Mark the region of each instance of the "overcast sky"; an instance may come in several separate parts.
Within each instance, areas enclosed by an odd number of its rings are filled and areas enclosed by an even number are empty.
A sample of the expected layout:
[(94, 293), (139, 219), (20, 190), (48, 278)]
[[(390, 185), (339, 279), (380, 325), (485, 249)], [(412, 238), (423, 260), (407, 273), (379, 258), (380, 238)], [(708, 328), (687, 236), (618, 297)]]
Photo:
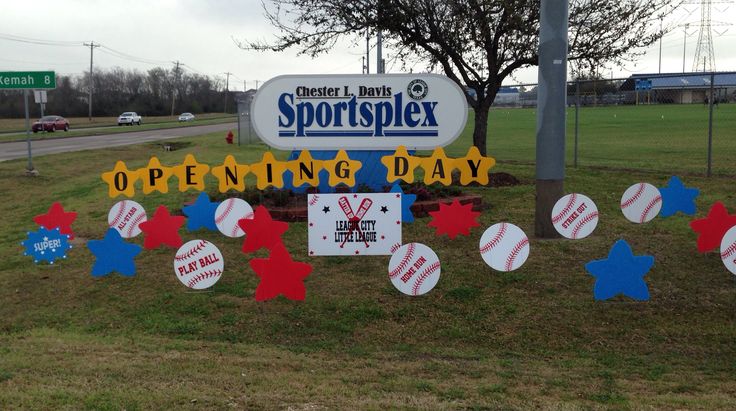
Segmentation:
[[(0, 37), (9, 35), (65, 43), (55, 46), (24, 43), (0, 38), (0, 71), (49, 69), (64, 74), (80, 74), (89, 69), (89, 48), (65, 42), (93, 42), (102, 44), (109, 49), (95, 49), (95, 67), (111, 68), (116, 66), (144, 70), (157, 66), (172, 67), (175, 60), (181, 61), (190, 72), (223, 77), (225, 72), (231, 72), (230, 90), (242, 90), (246, 80), (248, 88), (254, 88), (256, 79), (262, 82), (279, 74), (314, 73), (360, 73), (366, 44), (354, 46), (347, 42), (326, 56), (316, 59), (297, 57), (295, 52), (280, 53), (245, 51), (238, 48), (233, 39), (270, 39), (274, 30), (264, 18), (260, 0), (129, 0), (122, 2), (95, 0), (25, 0), (5, 0), (0, 15)], [(680, 27), (662, 39), (662, 72), (678, 72), (682, 70), (684, 29)], [(729, 29), (723, 36), (714, 36), (717, 70), (736, 70), (736, 27), (718, 26), (715, 30)], [(633, 73), (658, 72), (658, 44), (653, 46), (636, 64), (627, 64), (624, 69), (614, 68), (603, 70), (604, 76), (627, 77)], [(713, 4), (713, 18), (724, 22), (736, 21), (736, 5)], [(691, 6), (673, 15), (671, 24), (700, 21), (699, 7)], [(697, 28), (691, 28), (688, 33), (686, 70), (691, 70), (698, 36)], [(536, 69), (519, 70), (507, 83), (533, 83), (537, 81)], [(118, 57), (110, 49), (144, 61)], [(375, 72), (375, 50), (371, 50), (371, 72)], [(399, 72), (400, 66), (388, 63), (388, 72)], [(391, 49), (384, 49), (384, 56), (392, 57)]]

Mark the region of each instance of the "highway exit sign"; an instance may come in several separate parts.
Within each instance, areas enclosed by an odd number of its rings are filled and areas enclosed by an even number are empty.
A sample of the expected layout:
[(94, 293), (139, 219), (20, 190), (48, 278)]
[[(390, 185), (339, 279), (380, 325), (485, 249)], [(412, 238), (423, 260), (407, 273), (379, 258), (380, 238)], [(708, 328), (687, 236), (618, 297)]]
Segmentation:
[(0, 72), (0, 89), (56, 89), (56, 79), (54, 71), (35, 71), (17, 72)]

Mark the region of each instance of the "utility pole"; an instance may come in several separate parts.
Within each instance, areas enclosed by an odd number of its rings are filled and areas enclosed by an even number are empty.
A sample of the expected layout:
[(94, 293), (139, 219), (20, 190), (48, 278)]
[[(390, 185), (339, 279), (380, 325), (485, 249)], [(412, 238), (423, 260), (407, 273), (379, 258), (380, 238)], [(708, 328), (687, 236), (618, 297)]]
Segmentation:
[(245, 93), (247, 90), (246, 84), (246, 80), (243, 80), (244, 90)]
[(366, 29), (366, 63), (365, 68), (366, 66), (366, 70), (365, 74), (369, 74), (370, 72), (369, 66), (370, 58), (369, 59), (370, 53), (370, 38), (369, 31), (370, 30)]
[(258, 90), (259, 84), (259, 80), (255, 80), (256, 84), (256, 90)]
[(172, 87), (172, 97), (171, 112), (171, 116), (174, 116), (175, 111), (175, 99), (178, 87), (179, 70), (180, 62), (177, 60), (178, 61), (174, 62), (175, 66), (174, 73), (174, 83)]
[(685, 24), (684, 29), (684, 34), (683, 53), (683, 62), (682, 73), (685, 73), (686, 50), (686, 42), (688, 34), (687, 32), (689, 27), (689, 24)]
[(659, 50), (659, 66), (658, 73), (660, 73), (661, 75), (662, 57), (662, 52), (663, 26), (663, 17), (660, 17), (660, 29)]
[(92, 99), (93, 83), (94, 85), (93, 78), (93, 49), (101, 46), (98, 44), (95, 44), (93, 41), (89, 43), (83, 43), (84, 46), (90, 47), (90, 66), (88, 84), (88, 119), (91, 123), (92, 117)]
[(224, 112), (227, 113), (227, 104), (229, 89), (229, 78), (232, 73), (228, 72), (226, 72), (222, 74), (225, 74), (226, 76), (226, 80), (225, 97)]
[(383, 65), (382, 52), (382, 32), (378, 30), (377, 35), (377, 57), (376, 55), (377, 61), (377, 67), (376, 71), (379, 75), (380, 74), (384, 73)]

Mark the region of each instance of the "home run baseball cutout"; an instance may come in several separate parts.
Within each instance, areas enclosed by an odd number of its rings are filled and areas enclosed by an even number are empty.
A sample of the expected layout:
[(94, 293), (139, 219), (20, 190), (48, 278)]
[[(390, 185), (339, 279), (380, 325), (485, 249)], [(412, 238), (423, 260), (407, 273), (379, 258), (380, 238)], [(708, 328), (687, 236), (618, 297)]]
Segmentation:
[(145, 210), (139, 203), (131, 200), (122, 200), (113, 205), (108, 214), (108, 226), (117, 230), (120, 234), (122, 238), (133, 238), (141, 233), (139, 226), (140, 222), (145, 222), (147, 218)]
[(224, 268), (224, 264), (222, 255), (219, 249), (213, 244), (205, 240), (191, 240), (180, 247), (177, 251), (174, 261), (174, 272), (181, 283), (190, 288), (198, 290), (208, 288), (214, 285), (220, 278)]
[(487, 265), (496, 270), (506, 272), (516, 270), (524, 264), (528, 257), (530, 250), (529, 240), (525, 233), (520, 228), (515, 225), (510, 223), (502, 222), (493, 225), (486, 230), (481, 237), (479, 247), (480, 254)]
[(597, 226), (599, 214), (595, 203), (588, 197), (582, 194), (576, 193), (572, 193), (560, 198), (555, 205), (552, 211), (552, 223), (558, 233), (569, 239), (580, 239), (589, 236)]
[(245, 234), (238, 224), (239, 219), (251, 219), (254, 217), (253, 210), (249, 203), (239, 198), (230, 198), (220, 203), (216, 210), (215, 217), (215, 223), (219, 231), (226, 236), (234, 238), (241, 237)]
[(625, 191), (621, 199), (620, 207), (625, 217), (630, 221), (636, 223), (645, 223), (650, 221), (657, 216), (662, 206), (661, 196), (659, 190), (654, 186), (648, 183), (639, 183), (631, 186)]
[(732, 228), (728, 230), (721, 241), (720, 250), (721, 259), (726, 267), (732, 274), (736, 274), (736, 227), (732, 227)]
[(425, 294), (435, 287), (440, 277), (441, 268), (439, 258), (433, 250), (424, 244), (418, 243), (409, 243), (401, 246), (394, 252), (390, 260), (388, 269), (389, 277), (393, 285), (403, 294), (415, 296)]

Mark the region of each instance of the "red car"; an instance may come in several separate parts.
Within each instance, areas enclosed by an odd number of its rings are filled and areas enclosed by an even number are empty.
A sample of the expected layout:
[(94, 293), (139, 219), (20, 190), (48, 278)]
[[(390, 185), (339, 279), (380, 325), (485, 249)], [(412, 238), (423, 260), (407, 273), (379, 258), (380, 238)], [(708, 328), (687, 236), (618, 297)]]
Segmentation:
[(57, 130), (69, 131), (69, 122), (61, 116), (43, 116), (40, 120), (35, 122), (32, 126), (32, 130), (35, 134), (40, 131), (44, 131), (53, 132)]

